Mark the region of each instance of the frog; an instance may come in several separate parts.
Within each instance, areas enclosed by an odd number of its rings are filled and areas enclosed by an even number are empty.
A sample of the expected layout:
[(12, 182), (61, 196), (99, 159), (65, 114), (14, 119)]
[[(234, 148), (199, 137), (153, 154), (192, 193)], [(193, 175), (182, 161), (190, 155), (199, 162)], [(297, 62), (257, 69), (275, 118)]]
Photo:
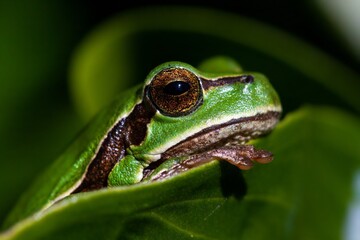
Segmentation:
[(264, 74), (253, 72), (246, 72), (236, 63), (217, 58), (205, 62), (198, 68), (183, 62), (176, 61), (166, 62), (154, 68), (147, 76), (144, 83), (131, 88), (118, 96), (115, 101), (97, 115), (87, 126), (78, 137), (22, 197), (6, 222), (8, 226), (20, 220), (45, 210), (70, 195), (95, 191), (117, 187), (126, 187), (136, 184), (150, 184), (154, 182), (165, 181), (192, 169), (214, 161), (228, 162), (241, 170), (250, 170), (256, 163), (264, 164), (273, 161), (273, 154), (266, 150), (256, 148), (247, 142), (271, 132), (279, 121), (282, 110), (279, 96)]

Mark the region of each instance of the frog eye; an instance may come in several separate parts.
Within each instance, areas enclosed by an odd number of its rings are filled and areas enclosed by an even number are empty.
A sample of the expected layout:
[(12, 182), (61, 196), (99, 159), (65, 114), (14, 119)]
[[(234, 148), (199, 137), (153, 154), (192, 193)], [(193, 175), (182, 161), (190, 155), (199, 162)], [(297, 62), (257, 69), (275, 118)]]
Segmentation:
[(199, 78), (195, 74), (188, 70), (181, 68), (169, 68), (162, 71), (155, 75), (148, 89), (148, 92), (151, 100), (156, 107), (162, 114), (173, 117), (186, 115), (194, 111), (202, 102), (202, 90)]

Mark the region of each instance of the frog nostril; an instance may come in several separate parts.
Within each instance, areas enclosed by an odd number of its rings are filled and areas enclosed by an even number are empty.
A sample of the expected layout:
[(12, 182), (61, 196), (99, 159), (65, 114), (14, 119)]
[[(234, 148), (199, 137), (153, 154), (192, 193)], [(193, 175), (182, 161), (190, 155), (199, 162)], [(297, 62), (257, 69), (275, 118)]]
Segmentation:
[(246, 84), (253, 83), (254, 81), (254, 77), (251, 75), (245, 75), (241, 76), (241, 82)]

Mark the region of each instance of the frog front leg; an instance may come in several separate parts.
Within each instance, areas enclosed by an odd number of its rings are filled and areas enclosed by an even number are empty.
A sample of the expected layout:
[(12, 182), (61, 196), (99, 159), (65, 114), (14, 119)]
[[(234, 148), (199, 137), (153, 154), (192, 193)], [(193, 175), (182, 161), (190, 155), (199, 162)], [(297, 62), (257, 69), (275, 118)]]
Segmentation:
[(242, 170), (247, 170), (254, 166), (254, 162), (263, 163), (267, 163), (271, 162), (273, 158), (272, 153), (261, 149), (260, 150), (256, 149), (251, 145), (237, 145), (233, 146), (226, 146), (208, 151), (206, 152), (192, 155), (187, 159), (180, 164), (188, 168), (192, 168), (214, 160), (214, 159), (226, 161), (236, 166)]
[(126, 155), (125, 157), (119, 160), (119, 161), (114, 167), (111, 171), (108, 177), (108, 186), (118, 186), (129, 185), (137, 183), (141, 181), (143, 177), (143, 173), (144, 167), (141, 162), (131, 155)]
[(167, 160), (154, 170), (145, 170), (145, 175), (143, 181), (154, 181), (171, 177), (179, 173), (215, 160), (226, 161), (242, 170), (247, 170), (253, 167), (255, 161), (256, 162), (264, 164), (272, 161), (273, 157), (272, 153), (261, 149), (256, 149), (251, 145), (239, 145), (237, 146), (225, 146), (218, 148), (184, 157), (178, 157), (171, 159)]

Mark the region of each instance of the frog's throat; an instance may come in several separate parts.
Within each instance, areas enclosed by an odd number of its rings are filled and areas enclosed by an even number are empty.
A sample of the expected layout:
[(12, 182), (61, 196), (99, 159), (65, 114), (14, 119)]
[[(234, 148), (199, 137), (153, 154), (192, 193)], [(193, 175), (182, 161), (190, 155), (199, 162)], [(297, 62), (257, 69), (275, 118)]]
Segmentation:
[(269, 111), (265, 113), (260, 113), (253, 116), (230, 120), (230, 121), (206, 128), (195, 134), (186, 138), (162, 153), (160, 159), (164, 161), (171, 158), (176, 157), (189, 155), (204, 152), (208, 150), (227, 145), (238, 145), (243, 144), (252, 139), (256, 138), (269, 132), (275, 127), (279, 120), (280, 116), (280, 112), (274, 111)]

